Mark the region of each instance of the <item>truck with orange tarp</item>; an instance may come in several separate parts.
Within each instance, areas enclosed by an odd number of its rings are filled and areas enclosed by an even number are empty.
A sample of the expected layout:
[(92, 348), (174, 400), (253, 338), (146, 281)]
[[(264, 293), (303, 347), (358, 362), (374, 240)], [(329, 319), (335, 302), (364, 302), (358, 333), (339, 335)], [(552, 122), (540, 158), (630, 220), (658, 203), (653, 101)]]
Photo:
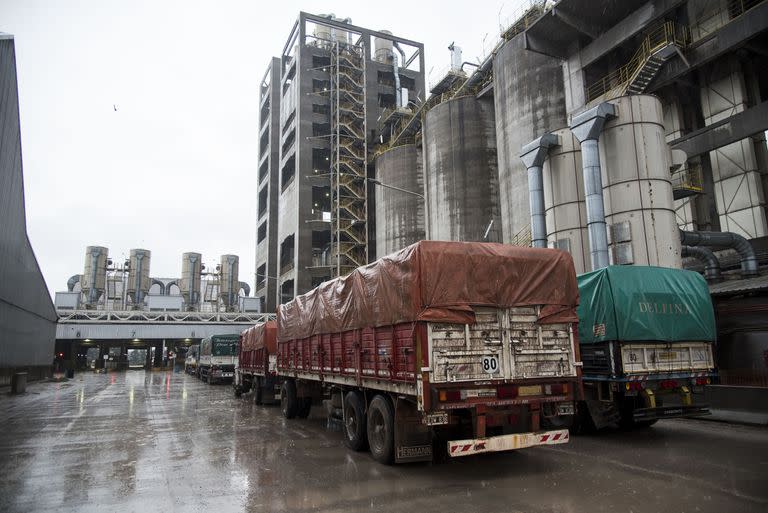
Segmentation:
[(276, 321), (268, 321), (251, 327), (241, 333), (240, 338), (238, 361), (238, 366), (235, 371), (235, 378), (233, 383), (235, 395), (239, 396), (243, 393), (253, 391), (253, 396), (256, 404), (279, 402), (281, 382), (276, 371), (277, 348), (276, 341)]
[(422, 241), (326, 283), (279, 306), (277, 316), (277, 371), (281, 378), (281, 409), (286, 418), (306, 416), (312, 404), (323, 400), (330, 417), (339, 420), (347, 447), (357, 451), (369, 448), (374, 458), (383, 463), (431, 460), (436, 450), (454, 457), (535, 446), (566, 443), (581, 385), (577, 321), (578, 290), (573, 261), (568, 253), (552, 249), (535, 249), (492, 243)]

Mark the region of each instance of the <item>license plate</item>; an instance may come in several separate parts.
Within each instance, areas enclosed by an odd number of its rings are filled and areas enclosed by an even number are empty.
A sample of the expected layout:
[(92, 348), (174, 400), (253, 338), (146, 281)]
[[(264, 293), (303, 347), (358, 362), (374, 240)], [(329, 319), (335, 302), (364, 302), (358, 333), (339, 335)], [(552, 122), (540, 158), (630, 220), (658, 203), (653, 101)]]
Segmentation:
[(223, 374), (222, 372), (222, 377), (232, 377), (233, 375), (233, 373), (229, 372), (224, 372)]
[(429, 426), (439, 425), (443, 425), (448, 424), (448, 412), (436, 412), (425, 415), (424, 419), (424, 423)]
[(471, 398), (496, 398), (496, 389), (490, 388), (491, 389), (481, 388), (476, 389), (466, 389), (461, 391), (461, 395), (462, 399)]
[(542, 395), (542, 389), (541, 385), (531, 385), (527, 386), (518, 386), (518, 396), (527, 396)]

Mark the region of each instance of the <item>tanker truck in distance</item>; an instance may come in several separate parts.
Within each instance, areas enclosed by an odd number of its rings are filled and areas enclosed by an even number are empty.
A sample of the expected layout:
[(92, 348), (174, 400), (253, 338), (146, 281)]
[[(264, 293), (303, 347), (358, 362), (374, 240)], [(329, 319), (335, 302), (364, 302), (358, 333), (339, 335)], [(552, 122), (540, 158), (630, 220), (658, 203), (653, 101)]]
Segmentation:
[(580, 396), (580, 363), (577, 338), (578, 287), (571, 255), (558, 250), (526, 248), (493, 243), (422, 241), (356, 270), (344, 277), (333, 279), (277, 308), (277, 369), (281, 379), (281, 411), (287, 419), (307, 415), (310, 405), (323, 399), (329, 415), (340, 421), (346, 446), (353, 450), (369, 449), (375, 460), (384, 463), (433, 460), (433, 448), (454, 457), (568, 442), (576, 401)]
[(702, 404), (703, 388), (715, 376), (713, 345), (716, 339), (715, 317), (707, 284), (701, 275), (692, 271), (644, 266), (611, 266), (578, 276), (580, 303), (578, 307), (580, 352), (583, 364), (584, 401), (580, 402), (576, 425), (576, 431), (589, 431), (617, 424), (623, 427), (648, 426), (663, 418), (690, 417), (709, 414), (708, 406)]

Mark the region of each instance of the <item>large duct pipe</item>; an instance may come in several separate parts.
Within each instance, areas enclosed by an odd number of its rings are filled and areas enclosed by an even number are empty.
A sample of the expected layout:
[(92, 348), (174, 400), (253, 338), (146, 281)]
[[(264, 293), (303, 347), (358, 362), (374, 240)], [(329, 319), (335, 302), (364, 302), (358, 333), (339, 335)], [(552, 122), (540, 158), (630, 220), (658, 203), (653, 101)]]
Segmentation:
[(705, 267), (705, 277), (708, 282), (716, 282), (722, 280), (721, 270), (719, 262), (712, 251), (705, 247), (691, 246), (683, 245), (681, 249), (681, 257), (692, 257), (704, 263)]
[(92, 305), (96, 303), (98, 299), (97, 279), (98, 273), (98, 260), (101, 252), (97, 249), (93, 249), (91, 252), (91, 266), (90, 287), (88, 295), (88, 303)]
[(590, 246), (590, 252), (592, 271), (609, 266), (609, 261), (607, 235), (598, 144), (598, 140), (606, 120), (615, 116), (615, 109), (613, 104), (603, 103), (573, 118), (570, 128), (573, 134), (581, 143), (584, 185), (585, 189), (585, 201), (587, 212), (587, 223)]
[(741, 271), (743, 276), (754, 276), (758, 274), (758, 263), (754, 250), (748, 241), (740, 235), (730, 232), (718, 232), (684, 231), (680, 230), (680, 234), (681, 244), (687, 246), (702, 246), (725, 249), (730, 248), (736, 250), (739, 254), (741, 258)]
[(133, 308), (138, 310), (144, 298), (144, 294), (142, 288), (142, 282), (143, 262), (146, 254), (142, 252), (137, 252), (136, 257), (137, 267), (135, 270), (131, 269), (134, 274), (133, 278), (136, 291), (136, 301)]
[[(397, 55), (393, 54), (393, 70), (395, 83), (396, 97), (396, 109), (403, 107), (402, 100), (402, 91), (399, 74), (399, 66), (398, 59)], [(401, 56), (403, 64), (406, 60), (405, 53), (397, 42), (393, 42), (393, 46), (397, 49)]]
[(81, 275), (77, 274), (70, 277), (67, 282), (67, 288), (69, 292), (73, 292), (74, 290), (75, 285), (80, 282), (81, 278)]
[(547, 243), (544, 191), (542, 167), (550, 147), (559, 145), (559, 138), (555, 135), (548, 133), (523, 146), (520, 157), (528, 170), (528, 181), (531, 223), (532, 247), (547, 248)]

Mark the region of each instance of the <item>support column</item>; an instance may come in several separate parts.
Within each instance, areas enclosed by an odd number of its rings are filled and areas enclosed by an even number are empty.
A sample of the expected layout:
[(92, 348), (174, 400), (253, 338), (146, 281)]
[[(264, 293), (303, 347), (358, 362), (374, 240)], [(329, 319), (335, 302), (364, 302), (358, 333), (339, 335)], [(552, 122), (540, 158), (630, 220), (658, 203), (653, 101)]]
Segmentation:
[(609, 103), (603, 103), (573, 118), (570, 128), (573, 134), (581, 142), (583, 174), (585, 191), (585, 200), (587, 211), (587, 223), (590, 246), (590, 254), (592, 270), (603, 268), (609, 266), (608, 246), (603, 195), (603, 191), (598, 144), (598, 140), (606, 120), (615, 116), (615, 107)]
[(547, 236), (545, 212), (545, 204), (542, 167), (550, 147), (559, 146), (559, 139), (555, 134), (547, 133), (523, 147), (520, 157), (528, 171), (528, 181), (531, 227), (532, 247), (547, 248)]

